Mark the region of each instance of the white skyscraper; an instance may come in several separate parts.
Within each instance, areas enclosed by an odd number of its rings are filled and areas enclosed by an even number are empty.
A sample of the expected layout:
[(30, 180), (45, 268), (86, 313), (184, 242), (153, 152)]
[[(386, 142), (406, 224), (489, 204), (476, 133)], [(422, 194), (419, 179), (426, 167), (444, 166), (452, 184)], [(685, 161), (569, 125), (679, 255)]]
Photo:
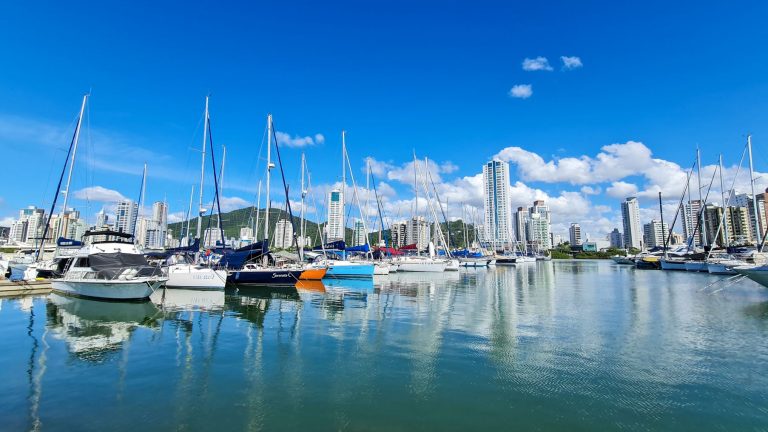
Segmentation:
[[(27, 208), (20, 210), (20, 215), (19, 220), (26, 220), (27, 224), (26, 229), (25, 236), (23, 240), (26, 244), (32, 245), (39, 244), (46, 221), (45, 216), (45, 210), (32, 206), (27, 207)], [(48, 237), (50, 238), (51, 234), (49, 232)]]
[(327, 199), (328, 215), (326, 230), (326, 239), (328, 242), (340, 240), (344, 240), (345, 236), (344, 217), (344, 193), (337, 189), (335, 189), (328, 193)]
[(582, 244), (581, 229), (579, 223), (572, 223), (569, 228), (570, 246), (577, 246)]
[(549, 208), (543, 200), (536, 200), (530, 208), (527, 223), (527, 239), (529, 243), (534, 249), (543, 250), (547, 250), (552, 248), (552, 244), (551, 229), (550, 225), (551, 219)]
[(484, 219), (485, 238), (489, 240), (494, 248), (500, 248), (511, 241), (511, 212), (509, 198), (510, 183), (509, 172), (509, 166), (507, 162), (493, 160), (483, 166)]
[(395, 248), (399, 248), (407, 245), (407, 223), (403, 221), (404, 222), (395, 222), (390, 225), (391, 240), (391, 247)]
[(134, 232), (134, 228), (138, 212), (138, 204), (132, 200), (123, 200), (117, 203), (116, 216), (115, 229), (129, 234)]
[(158, 236), (159, 238), (157, 242), (158, 247), (164, 246), (164, 242), (167, 235), (168, 227), (168, 208), (166, 202), (158, 201), (153, 204), (153, 215), (152, 219), (155, 223), (158, 230)]
[(643, 233), (640, 221), (639, 204), (636, 197), (628, 197), (622, 204), (622, 214), (624, 233), (624, 242), (625, 248), (633, 248), (642, 249)]
[(357, 220), (354, 225), (353, 238), (353, 245), (356, 246), (363, 245), (367, 243), (366, 237), (366, 233), (364, 227), (363, 221)]
[(513, 214), (514, 224), (514, 232), (515, 239), (522, 248), (525, 251), (527, 244), (526, 225), (528, 217), (528, 211), (523, 207), (518, 207), (517, 211)]
[(423, 250), (427, 249), (431, 238), (431, 231), (430, 223), (424, 219), (425, 218), (420, 216), (418, 217), (414, 217), (407, 221), (406, 226), (406, 245), (416, 244), (418, 250)]
[(288, 219), (281, 219), (276, 222), (275, 230), (274, 247), (280, 249), (287, 249), (293, 247), (293, 226)]

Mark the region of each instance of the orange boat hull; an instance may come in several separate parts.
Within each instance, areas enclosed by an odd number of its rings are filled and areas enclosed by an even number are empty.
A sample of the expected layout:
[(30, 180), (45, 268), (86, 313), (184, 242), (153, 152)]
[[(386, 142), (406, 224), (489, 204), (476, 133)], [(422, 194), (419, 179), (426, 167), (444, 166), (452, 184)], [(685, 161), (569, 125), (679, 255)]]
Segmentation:
[(323, 268), (319, 269), (310, 269), (304, 270), (301, 274), (299, 278), (301, 280), (321, 280), (325, 275), (327, 271), (327, 268)]

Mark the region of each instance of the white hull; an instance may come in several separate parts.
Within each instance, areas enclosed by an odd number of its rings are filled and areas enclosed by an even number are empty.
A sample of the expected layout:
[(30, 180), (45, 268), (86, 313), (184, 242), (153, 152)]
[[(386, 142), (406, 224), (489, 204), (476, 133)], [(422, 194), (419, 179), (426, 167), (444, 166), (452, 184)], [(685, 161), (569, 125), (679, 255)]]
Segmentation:
[(56, 279), (51, 282), (53, 290), (59, 292), (70, 295), (94, 298), (116, 300), (141, 300), (149, 298), (152, 293), (161, 286), (165, 279), (150, 279), (127, 281), (109, 281), (95, 280), (91, 281)]
[(226, 284), (227, 274), (226, 270), (216, 270), (207, 267), (188, 264), (176, 264), (168, 267), (168, 280), (165, 287), (172, 288), (182, 288), (204, 290), (223, 290)]
[(465, 259), (460, 261), (460, 266), (463, 267), (469, 267), (473, 268), (486, 267), (489, 265), (489, 260), (485, 259), (475, 259), (471, 258), (469, 259)]
[(764, 286), (764, 287), (768, 287), (768, 266), (741, 266), (739, 267), (734, 267), (735, 271)]
[(460, 266), (459, 260), (455, 259), (450, 259), (447, 263), (445, 270), (446, 271), (458, 271), (459, 269), (459, 264)]
[(438, 261), (425, 260), (421, 261), (402, 262), (398, 263), (398, 272), (444, 272), (446, 268), (448, 263), (444, 261)]
[(382, 264), (384, 263), (380, 264), (375, 264), (374, 267), (374, 275), (389, 275), (390, 273), (390, 266), (387, 264)]

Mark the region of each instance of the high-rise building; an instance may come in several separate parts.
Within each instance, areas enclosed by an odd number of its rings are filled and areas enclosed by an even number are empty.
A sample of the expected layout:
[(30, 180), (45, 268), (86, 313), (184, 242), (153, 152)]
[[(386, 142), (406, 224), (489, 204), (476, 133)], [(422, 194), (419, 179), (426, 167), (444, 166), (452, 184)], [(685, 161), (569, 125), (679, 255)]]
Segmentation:
[(693, 200), (683, 205), (683, 216), (682, 220), (683, 228), (683, 234), (687, 240), (692, 238), (695, 234), (694, 243), (701, 244), (703, 239), (700, 217), (701, 207), (701, 200)]
[(526, 236), (529, 246), (534, 250), (547, 250), (552, 248), (552, 240), (550, 222), (550, 212), (548, 207), (543, 200), (536, 200), (530, 208), (527, 220)]
[(640, 221), (639, 204), (636, 197), (628, 197), (622, 204), (622, 214), (624, 233), (624, 244), (626, 248), (634, 248), (643, 249), (642, 232)]
[(138, 204), (132, 200), (127, 199), (117, 202), (115, 229), (126, 233), (134, 233), (134, 229), (138, 213)]
[(359, 220), (357, 220), (354, 225), (353, 236), (353, 245), (356, 246), (363, 245), (367, 243), (367, 238), (363, 222)]
[(39, 244), (41, 238), (43, 234), (43, 230), (46, 222), (45, 215), (45, 210), (32, 206), (27, 207), (27, 208), (20, 210), (20, 215), (19, 220), (23, 219), (27, 221), (27, 225), (25, 235), (24, 242), (30, 245)]
[(203, 246), (207, 248), (214, 247), (218, 245), (223, 244), (223, 240), (221, 235), (221, 231), (216, 227), (211, 227), (204, 230)]
[(420, 216), (418, 217), (414, 217), (407, 221), (406, 225), (406, 245), (415, 244), (418, 250), (423, 250), (427, 249), (431, 238), (430, 233), (431, 235), (430, 223), (424, 219), (425, 218)]
[(164, 246), (164, 240), (166, 237), (168, 229), (168, 208), (166, 203), (162, 201), (153, 202), (152, 213), (153, 214), (152, 218), (155, 222), (158, 230), (160, 239), (158, 242), (160, 245), (160, 247)]
[(528, 217), (528, 211), (523, 207), (518, 207), (516, 211), (513, 216), (514, 224), (514, 232), (515, 240), (524, 250), (527, 244), (526, 225)]
[(290, 220), (286, 219), (281, 219), (276, 222), (275, 232), (274, 247), (280, 249), (288, 249), (293, 247), (293, 235), (294, 233), (293, 226)]
[(581, 229), (579, 223), (571, 223), (569, 230), (570, 246), (578, 246), (582, 244)]
[(725, 219), (725, 223), (721, 229), (727, 237), (723, 239), (725, 243), (732, 245), (740, 245), (753, 244), (755, 241), (751, 227), (749, 211), (747, 207), (728, 207)]
[(8, 240), (10, 244), (20, 244), (24, 243), (27, 236), (27, 231), (28, 223), (26, 219), (19, 219), (12, 222), (9, 233), (9, 237)]
[(327, 201), (328, 215), (326, 230), (326, 239), (328, 242), (346, 239), (345, 238), (344, 215), (344, 193), (337, 189), (335, 189), (328, 193)]
[(623, 237), (622, 233), (617, 229), (619, 228), (614, 228), (609, 235), (610, 245), (611, 248), (615, 248), (620, 249), (624, 247), (623, 244)]
[(646, 248), (663, 247), (669, 232), (667, 223), (656, 220), (652, 220), (643, 226), (644, 236), (644, 240)]
[(253, 229), (250, 227), (241, 227), (239, 236), (241, 240), (253, 240)]
[(96, 218), (96, 228), (102, 228), (106, 226), (110, 223), (109, 219), (109, 215), (107, 214), (103, 208), (97, 213)]
[[(734, 190), (730, 190), (729, 206), (747, 208), (749, 219), (750, 235), (753, 242), (758, 238), (762, 239), (763, 234), (765, 233), (766, 221), (766, 208), (763, 194), (757, 195), (757, 200), (752, 200), (752, 194), (740, 193)], [(755, 204), (757, 204), (757, 211), (755, 211)]]
[(489, 240), (493, 248), (497, 249), (509, 244), (511, 231), (511, 213), (509, 192), (510, 188), (509, 165), (506, 161), (493, 160), (483, 166), (484, 215), (485, 238)]
[(404, 222), (398, 222), (392, 223), (390, 227), (391, 239), (391, 247), (395, 248), (399, 248), (407, 245), (407, 223), (403, 221)]

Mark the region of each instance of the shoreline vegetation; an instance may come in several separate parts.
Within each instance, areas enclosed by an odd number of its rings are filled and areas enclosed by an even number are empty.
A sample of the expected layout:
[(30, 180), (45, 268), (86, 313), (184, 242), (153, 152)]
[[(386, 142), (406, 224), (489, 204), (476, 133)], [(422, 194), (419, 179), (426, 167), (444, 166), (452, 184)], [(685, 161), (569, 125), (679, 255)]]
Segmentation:
[[(566, 242), (556, 247), (549, 252), (552, 259), (611, 259), (611, 257), (618, 255), (623, 256), (627, 256), (627, 250), (614, 248), (610, 248), (603, 251), (576, 251), (572, 250), (570, 244)], [(629, 254), (635, 255), (640, 251), (633, 248), (629, 250)]]

